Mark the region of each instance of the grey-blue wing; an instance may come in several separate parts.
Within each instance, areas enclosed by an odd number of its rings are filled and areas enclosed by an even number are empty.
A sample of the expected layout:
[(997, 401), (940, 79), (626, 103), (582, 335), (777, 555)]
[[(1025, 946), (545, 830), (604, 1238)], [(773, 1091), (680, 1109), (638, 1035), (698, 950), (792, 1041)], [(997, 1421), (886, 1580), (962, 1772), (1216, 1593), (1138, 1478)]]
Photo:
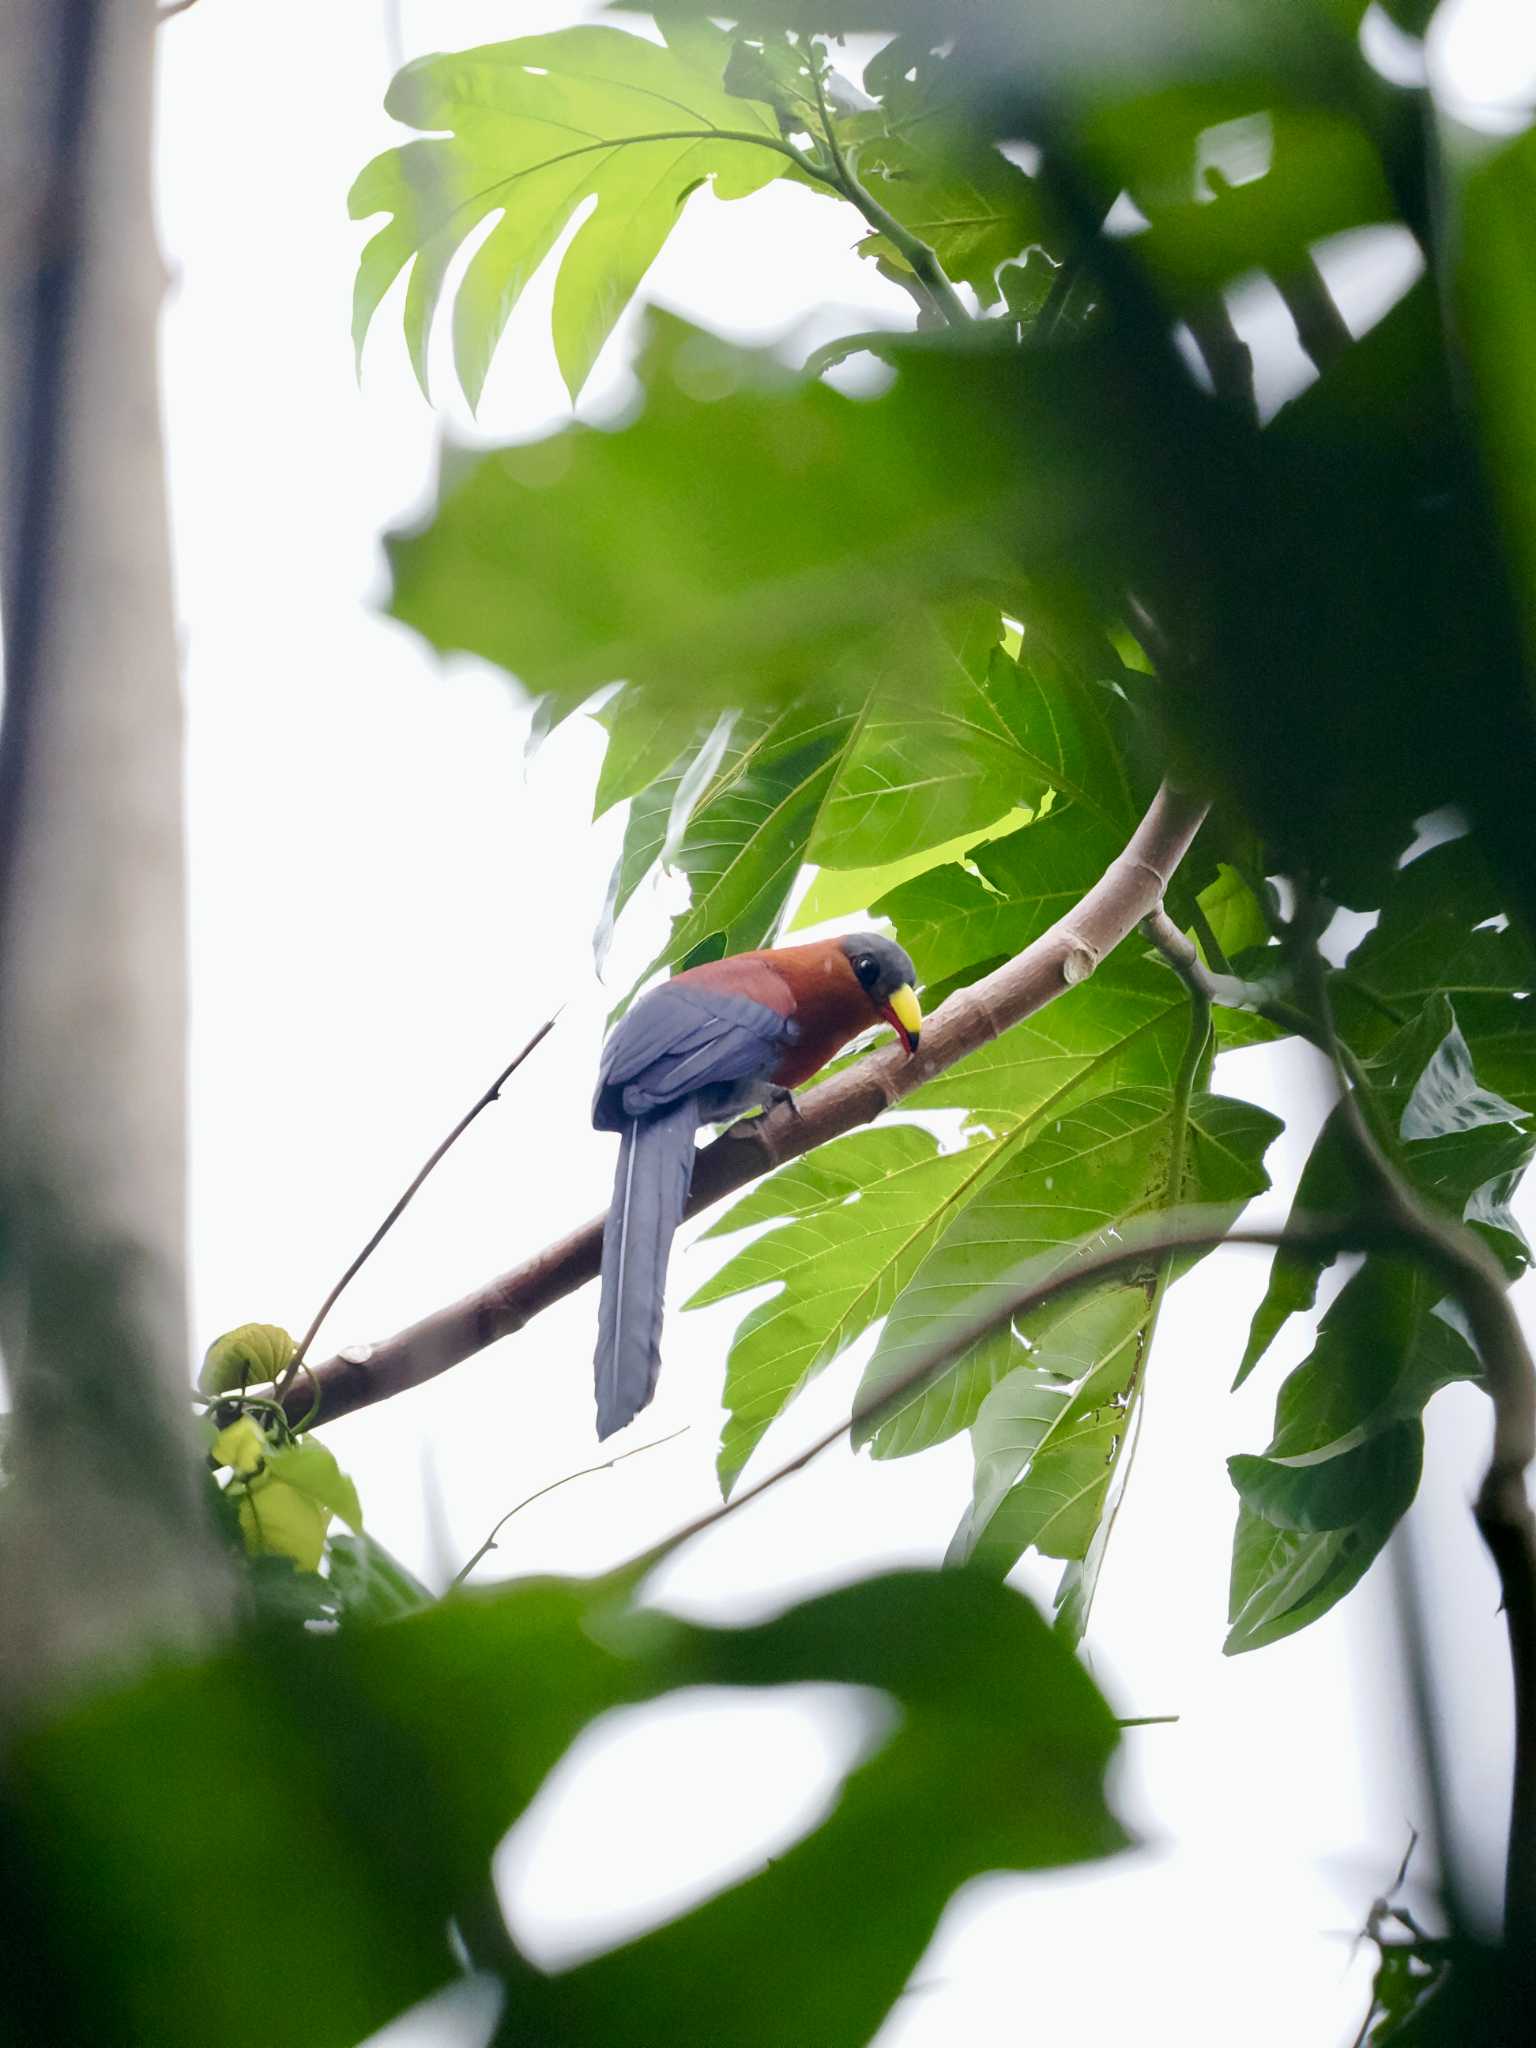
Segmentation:
[(707, 1089), (728, 1089), (768, 1078), (800, 1035), (797, 1024), (749, 997), (666, 984), (644, 995), (615, 1027), (603, 1048), (592, 1120), (599, 1129), (622, 1129), (625, 1122)]

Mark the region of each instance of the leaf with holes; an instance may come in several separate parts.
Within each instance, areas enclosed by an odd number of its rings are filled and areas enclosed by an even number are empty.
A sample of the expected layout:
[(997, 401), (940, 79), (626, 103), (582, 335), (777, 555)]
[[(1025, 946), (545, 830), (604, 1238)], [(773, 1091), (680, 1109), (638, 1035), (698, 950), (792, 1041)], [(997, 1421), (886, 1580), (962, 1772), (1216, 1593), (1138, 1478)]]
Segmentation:
[(731, 38), (703, 22), (668, 26), (666, 47), (608, 26), (584, 26), (414, 61), (397, 74), (385, 101), (390, 115), (433, 136), (384, 152), (363, 169), (348, 195), (351, 217), (392, 216), (363, 250), (355, 290), (353, 330), (358, 353), (381, 301), (403, 267), (412, 266), (403, 319), (412, 361), (425, 392), (430, 334), (449, 266), (473, 230), (494, 216), (495, 224), (468, 264), (455, 299), (453, 340), (457, 373), (471, 405), (477, 405), (496, 345), (524, 289), (580, 209), (595, 200), (562, 256), (554, 295), (553, 330), (557, 358), (572, 399), (578, 395), (607, 337), (696, 189), (707, 182), (722, 200), (749, 196), (790, 167), (771, 108), (727, 93), (723, 81)]
[(1029, 1362), (1006, 1375), (984, 1399), (972, 1431), (976, 1468), (972, 1502), (951, 1543), (948, 1559), (1005, 1576), (1031, 1546), (1049, 1556), (1071, 1561), (1086, 1560), (1103, 1515), (1124, 1438), (1133, 1420), (1141, 1375), (1162, 1289), (1156, 1283), (1149, 1287), (1112, 1287), (1078, 1299), (1031, 1349)]

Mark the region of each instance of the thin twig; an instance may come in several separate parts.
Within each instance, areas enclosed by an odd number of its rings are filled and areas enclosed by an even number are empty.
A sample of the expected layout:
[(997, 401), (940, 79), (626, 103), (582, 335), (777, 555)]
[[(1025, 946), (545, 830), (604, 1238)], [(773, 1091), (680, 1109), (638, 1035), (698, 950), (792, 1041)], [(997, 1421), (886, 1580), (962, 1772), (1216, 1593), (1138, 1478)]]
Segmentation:
[[(277, 1385), (278, 1399), (285, 1397), (300, 1369), (304, 1367), (308, 1349), (335, 1303), (385, 1237), (441, 1160), (481, 1113), (498, 1099), (504, 1084), (551, 1031), (560, 1014), (558, 1009), (515, 1054), (488, 1088), (439, 1143), (322, 1302)], [(312, 1372), (310, 1377), (316, 1391), (316, 1408), (322, 1395)]]
[(507, 1523), (528, 1506), (577, 1479), (612, 1469), (618, 1463), (669, 1443), (688, 1431), (689, 1425), (685, 1425), (660, 1439), (616, 1454), (608, 1459), (570, 1473), (545, 1485), (519, 1502), (498, 1520), (485, 1540), (450, 1582), (449, 1590), (463, 1583), (481, 1560), (497, 1548), (497, 1538)]

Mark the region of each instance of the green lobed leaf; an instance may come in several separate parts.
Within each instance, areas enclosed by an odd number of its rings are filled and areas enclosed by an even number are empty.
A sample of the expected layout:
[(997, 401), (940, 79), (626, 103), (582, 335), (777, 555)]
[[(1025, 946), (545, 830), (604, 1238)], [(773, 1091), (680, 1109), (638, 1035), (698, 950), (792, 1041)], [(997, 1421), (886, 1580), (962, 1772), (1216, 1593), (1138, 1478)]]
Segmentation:
[(1506, 900), (1477, 841), (1468, 835), (1430, 848), (1395, 874), (1376, 925), (1353, 950), (1337, 983), (1336, 1004), (1341, 1028), (1357, 1050), (1377, 1051), (1400, 1024), (1439, 994), (1450, 999), (1483, 1083), (1527, 1109), (1536, 1111), (1536, 1022), (1529, 999), (1536, 988), (1536, 959), (1522, 930), (1504, 915)]
[(736, 1330), (727, 1359), (724, 1401), (728, 1412), (717, 1463), (723, 1493), (728, 1494), (765, 1430), (807, 1381), (888, 1310), (931, 1244), (953, 1197), (977, 1172), (969, 1151), (942, 1153), (931, 1134), (912, 1125), (854, 1133), (780, 1169), (711, 1227), (711, 1235), (768, 1222), (778, 1225), (750, 1241), (686, 1305), (701, 1306), (765, 1284), (776, 1286), (775, 1296), (752, 1309)]
[(966, 863), (937, 867), (895, 888), (870, 906), (875, 915), (891, 919), (928, 983), (946, 982), (966, 968), (1018, 953), (1042, 934), (1081, 899), (1123, 847), (1125, 835), (1088, 805), (1060, 805), (1016, 832), (972, 848)]
[[(994, 606), (958, 607), (914, 622), (885, 649), (857, 742), (820, 819), (809, 854), (823, 866), (872, 867), (992, 824), (1020, 802), (1036, 805), (1078, 767), (1096, 800), (1120, 811), (1124, 779), (1117, 754), (1104, 762), (1108, 791), (1100, 791), (1088, 763), (1054, 730), (1042, 745), (1052, 706), (1038, 679), (1026, 672), (1000, 647), (1001, 622)], [(1064, 703), (1056, 708), (1065, 724), (1071, 713)]]
[(1156, 1286), (1107, 1288), (1072, 1301), (1066, 1314), (1030, 1343), (1029, 1363), (1007, 1373), (984, 1399), (972, 1431), (976, 1468), (972, 1502), (952, 1541), (947, 1562), (971, 1562), (1001, 1578), (1031, 1546), (1060, 1559), (1084, 1561), (1100, 1525), (1123, 1441), (1131, 1426), (1160, 1289)]
[[(1474, 1070), (1471, 1052), (1447, 996), (1438, 992), (1361, 1066), (1383, 1135), (1399, 1165), (1419, 1191), (1456, 1218), (1481, 1226), (1496, 1252), (1515, 1273), (1529, 1262), (1529, 1249), (1507, 1205), (1536, 1147), (1536, 1135), (1523, 1128), (1521, 1107), (1482, 1086)], [(1282, 1247), (1276, 1252), (1266, 1293), (1255, 1313), (1235, 1384), (1242, 1384), (1291, 1315), (1308, 1310), (1315, 1301), (1318, 1281), (1332, 1259)], [(1347, 1212), (1359, 1199), (1351, 1145), (1342, 1111), (1335, 1109), (1324, 1123), (1299, 1180), (1292, 1212), (1298, 1216)]]
[(1314, 1349), (1281, 1386), (1272, 1441), (1262, 1457), (1238, 1456), (1228, 1466), (1241, 1499), (1231, 1577), (1229, 1653), (1262, 1646), (1293, 1632), (1325, 1612), (1362, 1577), (1414, 1496), (1422, 1449), (1421, 1411), (1439, 1387), (1478, 1375), (1478, 1360), (1453, 1318), (1435, 1307), (1441, 1284), (1417, 1265), (1371, 1256), (1345, 1286), (1320, 1321)]
[(1277, 1526), (1243, 1506), (1234, 1545), (1226, 1654), (1236, 1654), (1280, 1640), (1328, 1612), (1364, 1575), (1416, 1493), (1422, 1457), (1422, 1429), (1416, 1423), (1402, 1423), (1373, 1438), (1361, 1453), (1355, 1481), (1374, 1503), (1365, 1517), (1342, 1528), (1310, 1533)]
[(1059, 1300), (994, 1332), (967, 1351), (934, 1383), (897, 1397), (892, 1393), (951, 1318), (983, 1312), (990, 1298), (1005, 1294), (1019, 1268), (1031, 1259), (1059, 1255), (1065, 1265), (1082, 1245), (1114, 1233), (1125, 1221), (1149, 1211), (1195, 1201), (1230, 1206), (1233, 1216), (1269, 1183), (1261, 1164), (1264, 1151), (1280, 1127), (1276, 1119), (1248, 1104), (1200, 1093), (1191, 1101), (1181, 1185), (1169, 1185), (1176, 1103), (1172, 1089), (1124, 1088), (1081, 1103), (1002, 1157), (968, 1204), (954, 1218), (889, 1315), (860, 1391), (860, 1407), (893, 1399), (879, 1420), (856, 1427), (856, 1442), (871, 1441), (875, 1457), (908, 1455), (973, 1424), (990, 1390), (1038, 1345), (1068, 1310)]
[[(785, 2042), (814, 2042), (817, 2048), (865, 2048), (904, 1986), (955, 1887), (976, 1871), (1052, 1866), (1112, 1852), (1125, 1838), (1103, 1806), (1102, 1774), (1116, 1735), (1106, 1709), (1079, 1666), (1030, 1607), (974, 1603), (938, 1593), (941, 1585), (982, 1584), (962, 1574), (898, 1573), (806, 1603), (758, 1630), (696, 1632), (673, 1650), (673, 1670), (689, 1670), (693, 1683), (750, 1685), (819, 1680), (879, 1687), (896, 1703), (900, 1722), (881, 1749), (849, 1777), (827, 1822), (753, 1876), (651, 1936), (557, 1978), (531, 2010), (514, 2004), (515, 2019), (545, 2018), (546, 2038), (601, 2040), (615, 2048), (781, 2048)], [(772, 1997), (745, 1997), (767, 1940), (775, 1955)], [(871, 1873), (897, 1868), (902, 1882), (871, 1887)]]
[(774, 716), (739, 719), (723, 762), (672, 851), (672, 860), (691, 882), (691, 904), (673, 920), (667, 942), (642, 973), (637, 987), (664, 965), (689, 964), (758, 947), (773, 937), (810, 843), (857, 741), (863, 708), (839, 712), (812, 701)]
[[(996, 608), (969, 604), (907, 622), (898, 635), (867, 639), (824, 679), (825, 722), (813, 697), (772, 715), (751, 712), (738, 719), (720, 765), (676, 839), (671, 859), (693, 879), (693, 901), (651, 967), (697, 958), (706, 943), (735, 951), (773, 937), (800, 866), (807, 860), (865, 875), (907, 860), (936, 877), (913, 901), (922, 935), (908, 931), (906, 900), (888, 895), (872, 907), (893, 920), (931, 983), (946, 978), (965, 929), (943, 906), (955, 889), (981, 898), (980, 925), (1043, 929), (1033, 917), (1048, 887), (1055, 887), (1065, 910), (1064, 874), (1081, 874), (1086, 888), (1113, 859), (1137, 815), (1137, 798), (1126, 763), (1130, 710), (1114, 680), (1099, 680), (1082, 649), (1061, 650), (1044, 632), (1025, 634), (1026, 659), (1004, 651)], [(977, 853), (973, 868), (931, 868), (922, 850), (989, 826), (1026, 796), (1043, 817), (1060, 791), (1081, 815), (1041, 848), (1049, 883), (1036, 876), (1035, 842), (999, 841)], [(657, 837), (662, 788), (640, 798), (612, 894), (617, 904)], [(652, 725), (640, 716), (621, 726), (626, 761), (646, 744)], [(1018, 898), (1025, 910), (996, 918), (1002, 894)], [(1119, 660), (1102, 646), (1103, 666), (1116, 672)], [(926, 897), (936, 891), (940, 909), (929, 916)]]
[(395, 77), (385, 102), (393, 117), (434, 137), (386, 151), (363, 169), (348, 195), (351, 217), (391, 216), (361, 252), (352, 328), (359, 355), (373, 316), (401, 269), (411, 266), (403, 321), (413, 364), (425, 392), (430, 333), (449, 266), (475, 228), (495, 217), (457, 287), (453, 334), (456, 371), (472, 406), (477, 405), (496, 345), (524, 289), (581, 207), (596, 200), (560, 259), (552, 328), (558, 361), (573, 400), (578, 395), (604, 343), (695, 189), (708, 182), (720, 199), (741, 198), (761, 188), (788, 168), (772, 109), (727, 93), (723, 81), (731, 39), (707, 23), (670, 25), (665, 47), (608, 26), (583, 26), (411, 62)]
[(594, 714), (608, 735), (594, 800), (593, 817), (598, 819), (617, 802), (642, 797), (682, 759), (691, 758), (707, 737), (696, 711), (640, 689), (622, 689)]
[(910, 1126), (856, 1134), (781, 1168), (758, 1184), (713, 1227), (718, 1232), (804, 1217), (805, 1229), (774, 1232), (738, 1254), (695, 1299), (712, 1301), (763, 1283), (782, 1283), (775, 1299), (750, 1312), (736, 1333), (727, 1368), (726, 1402), (729, 1410), (719, 1466), (728, 1489), (754, 1444), (799, 1388), (886, 1307), (925, 1246), (966, 1207), (1000, 1161), (1014, 1156), (1046, 1120), (1107, 1089), (1134, 1083), (1171, 1083), (1188, 1033), (1188, 999), (1178, 981), (1159, 968), (1116, 954), (1085, 988), (1074, 991), (908, 1097), (912, 1107), (963, 1107), (974, 1117), (966, 1149), (941, 1155), (930, 1138)]
[(904, 1100), (910, 1109), (964, 1109), (979, 1128), (1000, 1142), (1021, 1143), (1028, 1128), (1064, 1113), (1087, 1097), (1125, 1086), (1172, 1083), (1187, 1035), (1189, 1004), (1184, 988), (1160, 966), (1120, 950), (1101, 966), (1088, 984), (1065, 995), (919, 1087)]
[[(961, 98), (945, 99), (942, 61), (930, 62), (926, 79), (883, 79), (882, 105), (838, 122), (839, 133), (861, 184), (896, 221), (931, 249), (950, 280), (970, 285), (984, 308), (1000, 301), (999, 270), (1047, 238), (1051, 226), (1032, 179), (975, 132)], [(875, 234), (860, 244), (862, 250), (906, 270), (905, 258), (884, 235)], [(866, 84), (878, 89), (867, 70)]]
[(631, 800), (620, 852), (610, 877), (603, 908), (593, 935), (594, 960), (600, 973), (605, 963), (615, 924), (640, 885), (653, 870), (665, 846), (676, 803), (691, 761), (685, 754), (669, 765), (668, 769)]
[(898, 886), (934, 868), (963, 860), (979, 843), (1012, 832), (1033, 821), (1034, 812), (1021, 805), (979, 831), (968, 831), (949, 841), (871, 868), (820, 868), (794, 913), (786, 929), (797, 931), (868, 909)]

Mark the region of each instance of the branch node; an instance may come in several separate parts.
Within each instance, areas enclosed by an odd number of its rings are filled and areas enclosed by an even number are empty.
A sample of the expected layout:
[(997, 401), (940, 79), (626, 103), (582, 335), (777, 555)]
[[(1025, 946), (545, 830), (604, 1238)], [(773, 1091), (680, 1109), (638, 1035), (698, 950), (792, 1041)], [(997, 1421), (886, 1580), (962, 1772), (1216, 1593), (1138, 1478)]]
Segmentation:
[(1096, 948), (1074, 931), (1066, 930), (1061, 935), (1068, 945), (1060, 964), (1063, 983), (1069, 988), (1079, 985), (1090, 977), (1099, 963), (1100, 956)]

